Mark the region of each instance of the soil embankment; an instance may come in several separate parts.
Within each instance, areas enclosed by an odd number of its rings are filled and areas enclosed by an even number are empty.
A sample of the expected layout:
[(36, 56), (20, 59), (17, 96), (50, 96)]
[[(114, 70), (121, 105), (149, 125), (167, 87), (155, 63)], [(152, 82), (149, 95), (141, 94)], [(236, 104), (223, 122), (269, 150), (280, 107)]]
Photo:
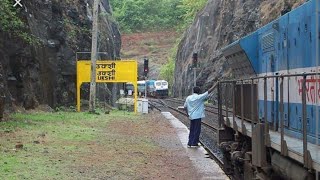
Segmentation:
[(149, 59), (149, 79), (158, 79), (161, 66), (167, 63), (168, 59), (172, 52), (172, 48), (173, 48), (176, 42), (178, 35), (175, 31), (165, 31), (163, 32), (146, 32), (127, 34), (122, 34), (122, 40), (121, 59), (134, 59), (138, 60), (139, 64), (139, 77), (143, 76), (143, 60), (145, 57)]

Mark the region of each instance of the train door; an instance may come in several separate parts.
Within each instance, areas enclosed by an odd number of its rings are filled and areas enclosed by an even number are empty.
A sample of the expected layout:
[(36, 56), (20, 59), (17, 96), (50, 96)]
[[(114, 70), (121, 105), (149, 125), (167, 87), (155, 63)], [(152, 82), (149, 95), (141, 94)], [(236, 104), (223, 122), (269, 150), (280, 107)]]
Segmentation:
[[(289, 20), (289, 15), (287, 14), (280, 19), (279, 25), (280, 23), (279, 32), (280, 41), (278, 45), (278, 52), (279, 60), (277, 64), (276, 75), (283, 74), (287, 74), (289, 73), (288, 68), (289, 70), (289, 62), (288, 53), (290, 45), (290, 41), (288, 38), (288, 34), (289, 26), (288, 28)], [(284, 105), (283, 110), (284, 116), (284, 125), (288, 127), (289, 121), (289, 107), (289, 80), (288, 78), (284, 78), (283, 87), (283, 101)], [(276, 122), (275, 127), (278, 131), (278, 129), (280, 122), (280, 90), (281, 80), (277, 78), (276, 87)]]
[[(274, 74), (278, 68), (277, 66), (278, 58), (277, 51), (277, 47), (279, 36), (279, 34), (277, 30), (278, 26), (278, 23), (274, 23), (274, 25), (272, 26), (264, 32), (259, 35), (261, 37), (259, 37), (261, 44), (261, 51), (259, 55), (261, 57), (262, 63), (261, 72), (266, 75), (274, 75)], [(268, 100), (267, 107), (268, 111), (267, 114), (269, 123), (275, 124), (276, 126), (277, 122), (276, 124), (277, 105), (277, 95), (276, 91), (277, 87), (277, 81), (271, 78), (267, 80), (267, 95)], [(261, 91), (260, 100), (264, 101), (263, 100), (263, 82), (261, 82), (259, 86)], [(259, 110), (261, 117), (263, 113), (262, 112), (264, 111), (263, 106), (264, 106), (262, 101), (261, 103), (260, 110)]]
[[(279, 102), (278, 92), (279, 84), (277, 79), (273, 78), (268, 80), (269, 92), (270, 92), (271, 98), (270, 104), (268, 108), (269, 109), (271, 110), (270, 115), (271, 119), (270, 119), (272, 124), (273, 124), (274, 129), (277, 129), (278, 125), (278, 117), (277, 119), (278, 111), (278, 100)], [(278, 73), (276, 73), (277, 67), (277, 60), (278, 58), (275, 50), (271, 51), (270, 51), (267, 56), (267, 70), (269, 73), (269, 75), (273, 75)]]
[[(287, 72), (288, 74), (292, 74), (299, 73), (294, 70), (301, 62), (301, 42), (300, 34), (299, 19), (293, 17), (289, 17), (291, 18), (289, 26), (288, 26), (290, 31), (288, 31), (288, 68)], [(290, 129), (297, 129), (298, 127), (297, 123), (296, 123), (298, 120), (297, 111), (294, 104), (295, 104), (294, 96), (296, 96), (294, 90), (296, 82), (297, 77), (289, 77), (288, 80), (288, 88), (286, 89), (288, 97), (287, 98), (287, 103), (285, 107), (287, 113), (285, 113), (285, 126), (289, 128)]]
[[(309, 70), (303, 68), (311, 66), (310, 65), (311, 59), (311, 42), (312, 42), (310, 30), (310, 16), (306, 16), (308, 17), (303, 18), (299, 25), (299, 37), (302, 41), (298, 44), (301, 44), (300, 49), (301, 49), (299, 59), (292, 69), (293, 73), (294, 73), (298, 74)], [(293, 102), (292, 106), (293, 110), (292, 115), (293, 113), (296, 117), (295, 122), (292, 122), (292, 124), (295, 124), (295, 129), (296, 129), (301, 132), (302, 132), (303, 127), (302, 114), (302, 87), (301, 85), (302, 81), (302, 77), (298, 77), (293, 87), (297, 89), (297, 94), (292, 95)], [(311, 129), (310, 124), (311, 118), (314, 116), (311, 112), (313, 107), (308, 105), (312, 105), (312, 101), (311, 98), (307, 92), (306, 100), (307, 102), (307, 132), (309, 133), (313, 132), (313, 128)], [(308, 91), (309, 86), (307, 82), (306, 87)]]
[[(303, 60), (301, 65), (303, 65), (300, 67), (310, 67), (311, 65), (311, 52), (311, 44), (313, 40), (312, 41), (311, 26), (311, 18), (310, 16), (306, 16), (304, 19), (304, 22), (302, 23), (303, 29), (303, 37), (304, 41), (303, 52)], [(312, 134), (310, 133), (315, 131), (313, 129), (312, 127), (312, 131), (310, 127), (311, 115), (313, 101), (312, 98), (308, 92), (307, 93), (306, 97), (307, 105), (307, 130), (308, 134)], [(299, 125), (301, 131), (302, 129), (303, 123), (301, 117), (301, 120), (299, 120)], [(310, 83), (309, 85), (308, 81), (306, 85), (307, 91), (308, 91)], [(302, 116), (302, 106), (301, 109), (301, 113), (299, 116), (303, 117)], [(307, 78), (308, 79), (311, 77)]]
[[(314, 46), (315, 52), (313, 52), (313, 53), (315, 57), (315, 63), (318, 70), (317, 72), (319, 73), (320, 61), (320, 56), (319, 58), (320, 50), (320, 16), (318, 13), (317, 15), (317, 19), (315, 16), (315, 20), (310, 21), (312, 22), (316, 22), (315, 24), (313, 25), (319, 29), (313, 28), (317, 30), (316, 31), (314, 34), (315, 38), (315, 44)], [(314, 127), (316, 127), (315, 132), (315, 137), (319, 139), (316, 139), (316, 143), (319, 144), (320, 140), (320, 119), (319, 114), (320, 116), (320, 101), (319, 96), (315, 97), (317, 98), (316, 103), (315, 101), (314, 113), (313, 113), (315, 121), (313, 122), (315, 123)], [(317, 90), (319, 93), (320, 89), (319, 85), (315, 87), (319, 88)], [(318, 9), (320, 9), (320, 3), (318, 3)], [(319, 76), (315, 78), (319, 81)], [(316, 21), (317, 20), (318, 20), (317, 23)], [(319, 34), (319, 36), (316, 35)]]

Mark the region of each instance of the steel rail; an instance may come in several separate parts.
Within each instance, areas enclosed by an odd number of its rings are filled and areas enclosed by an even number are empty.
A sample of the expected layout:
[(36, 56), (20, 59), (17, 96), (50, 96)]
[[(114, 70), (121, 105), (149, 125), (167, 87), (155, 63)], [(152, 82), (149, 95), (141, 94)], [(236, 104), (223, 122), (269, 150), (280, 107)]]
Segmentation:
[[(183, 101), (184, 103), (184, 100), (178, 99), (174, 98), (176, 99), (165, 99), (165, 101), (171, 101), (169, 102), (179, 103), (178, 101), (182, 102)], [(205, 105), (206, 108), (211, 108), (216, 110), (218, 110), (218, 107), (211, 105)], [(218, 114), (218, 112), (216, 111), (217, 112), (207, 109), (205, 109), (205, 111), (215, 114), (219, 115)], [(228, 111), (229, 113), (233, 113), (232, 109), (229, 108)], [(221, 109), (224, 111), (224, 114), (227, 114), (226, 111), (226, 109), (224, 108)], [(223, 115), (225, 116), (227, 115)]]
[[(173, 110), (174, 111), (184, 115), (184, 116), (188, 117), (187, 113), (184, 112), (173, 107), (168, 105), (164, 102), (162, 101), (164, 100), (160, 100), (161, 103), (163, 103), (163, 105), (168, 107), (168, 108)], [(201, 123), (206, 126), (210, 128), (212, 130), (216, 132), (217, 132), (217, 130), (218, 128), (211, 125), (207, 123), (202, 121)]]
[(224, 163), (222, 159), (221, 161), (221, 159), (217, 157), (216, 153), (212, 152), (210, 148), (201, 140), (199, 140), (201, 145), (205, 148), (203, 149), (206, 149), (209, 154), (211, 158), (212, 159), (217, 162), (219, 166), (223, 169), (224, 169)]

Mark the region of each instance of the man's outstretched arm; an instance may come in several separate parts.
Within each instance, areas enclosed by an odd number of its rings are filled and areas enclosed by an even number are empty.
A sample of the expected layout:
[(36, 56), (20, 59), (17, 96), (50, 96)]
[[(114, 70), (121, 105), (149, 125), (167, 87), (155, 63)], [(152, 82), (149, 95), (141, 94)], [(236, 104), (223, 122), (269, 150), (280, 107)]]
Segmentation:
[(209, 95), (212, 91), (213, 93), (213, 90), (217, 87), (218, 83), (217, 81), (209, 90), (208, 88), (208, 93)]

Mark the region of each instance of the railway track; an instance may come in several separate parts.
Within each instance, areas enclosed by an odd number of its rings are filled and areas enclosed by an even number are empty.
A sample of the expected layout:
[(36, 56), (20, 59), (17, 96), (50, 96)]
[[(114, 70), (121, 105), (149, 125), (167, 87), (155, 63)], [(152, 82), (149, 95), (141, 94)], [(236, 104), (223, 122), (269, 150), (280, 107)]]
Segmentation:
[[(152, 101), (152, 106), (156, 108), (157, 110), (162, 111), (164, 110), (162, 109), (167, 109), (163, 107), (166, 107), (185, 116), (188, 117), (187, 113), (184, 111), (180, 110), (176, 107), (170, 106), (166, 103), (165, 104), (164, 100), (161, 100), (157, 101)], [(208, 123), (207, 123), (203, 121), (202, 120), (202, 124), (209, 128), (210, 128), (214, 131), (217, 132), (217, 127)], [(159, 107), (159, 103), (160, 105), (162, 107)]]
[[(218, 107), (213, 105), (205, 105), (205, 111), (210, 113), (218, 115)], [(166, 101), (171, 101), (169, 102), (176, 103), (182, 105), (184, 104), (185, 100), (174, 98), (170, 99), (166, 99)], [(224, 111), (222, 113), (225, 117), (226, 113), (226, 110), (223, 106), (222, 110)], [(229, 114), (232, 114), (233, 113), (232, 109), (229, 108), (228, 111)]]

